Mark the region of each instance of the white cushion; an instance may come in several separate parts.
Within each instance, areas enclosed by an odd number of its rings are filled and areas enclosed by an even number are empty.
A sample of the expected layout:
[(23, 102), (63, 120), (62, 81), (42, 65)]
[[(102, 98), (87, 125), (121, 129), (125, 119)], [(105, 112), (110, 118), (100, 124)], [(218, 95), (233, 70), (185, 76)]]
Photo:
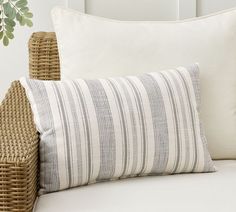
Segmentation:
[(218, 172), (206, 174), (192, 174), (165, 176), (142, 177), (117, 181), (100, 183), (92, 185), (68, 190), (44, 195), (39, 198), (36, 204), (35, 212), (50, 212), (54, 211), (59, 212), (124, 212), (141, 212), (146, 211), (151, 212), (155, 212), (159, 211), (164, 212), (207, 212), (220, 211), (235, 212), (236, 170), (236, 161), (217, 161), (215, 163), (219, 170)]
[(202, 115), (209, 144), (209, 148), (213, 158), (236, 158), (236, 58), (236, 10), (228, 11), (224, 13), (185, 21), (169, 22), (132, 22), (118, 21), (86, 15), (69, 9), (56, 8), (51, 12), (58, 41), (61, 66), (62, 77), (77, 78), (89, 78), (126, 75), (135, 75), (139, 73), (156, 71), (162, 69), (191, 64), (197, 62), (199, 63), (202, 71), (201, 79), (202, 99)]

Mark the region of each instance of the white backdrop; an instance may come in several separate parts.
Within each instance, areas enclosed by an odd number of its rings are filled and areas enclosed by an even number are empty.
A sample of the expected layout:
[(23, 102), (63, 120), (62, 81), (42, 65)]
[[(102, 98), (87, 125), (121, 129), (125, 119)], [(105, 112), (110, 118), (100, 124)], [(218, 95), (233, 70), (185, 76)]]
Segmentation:
[(217, 11), (232, 7), (236, 7), (236, 0), (50, 0), (46, 1), (38, 0), (28, 0), (31, 9), (34, 14), (33, 23), (34, 21), (34, 27), (30, 28), (17, 27), (15, 31), (15, 38), (7, 48), (0, 44), (0, 101), (1, 101), (10, 85), (11, 81), (18, 79), (22, 76), (28, 76), (28, 48), (27, 46), (28, 40), (32, 32), (37, 31), (51, 31), (53, 30), (50, 17), (50, 11), (53, 6), (57, 5), (61, 5), (96, 15), (123, 20), (170, 20), (183, 19), (192, 17), (205, 15)]

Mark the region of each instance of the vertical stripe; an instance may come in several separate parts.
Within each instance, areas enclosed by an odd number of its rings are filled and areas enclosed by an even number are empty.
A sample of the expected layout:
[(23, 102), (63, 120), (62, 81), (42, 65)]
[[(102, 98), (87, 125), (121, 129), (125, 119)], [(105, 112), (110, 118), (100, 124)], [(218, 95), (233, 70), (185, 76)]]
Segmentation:
[(192, 170), (193, 171), (195, 170), (197, 163), (197, 144), (196, 131), (195, 122), (193, 109), (194, 110), (191, 100), (189, 91), (187, 83), (181, 71), (177, 70), (177, 71), (179, 74), (182, 80), (186, 90), (188, 100), (191, 113), (190, 112), (192, 122), (192, 126), (194, 134), (194, 149), (195, 153), (194, 158), (194, 162)]
[(101, 161), (100, 170), (98, 178), (98, 180), (104, 180), (109, 179), (113, 176), (115, 168), (115, 144), (114, 127), (113, 120), (111, 114), (110, 107), (108, 103), (107, 97), (105, 93), (104, 89), (101, 84), (98, 80), (86, 80), (86, 82), (90, 91), (92, 97), (96, 112), (99, 128), (100, 147), (101, 155)]
[(167, 142), (168, 138), (168, 131), (166, 119), (166, 113), (162, 95), (161, 91), (157, 82), (152, 76), (147, 74), (140, 77), (140, 79), (147, 92), (149, 99), (152, 114), (153, 120), (153, 124), (155, 140), (155, 153), (153, 165), (152, 170), (153, 173), (159, 174), (163, 173), (166, 167), (168, 159), (168, 148), (169, 146)]
[(112, 176), (115, 178), (117, 178), (121, 177), (123, 170), (123, 155), (124, 157), (123, 150), (124, 142), (123, 135), (123, 131), (122, 122), (121, 122), (119, 109), (117, 106), (118, 104), (115, 98), (114, 93), (111, 89), (107, 80), (108, 79), (100, 79), (99, 81), (104, 89), (105, 95), (107, 99), (108, 102), (106, 103), (109, 105), (110, 113), (112, 117), (112, 122), (114, 123), (114, 127), (115, 153), (115, 165), (114, 172)]
[[(184, 68), (180, 68), (182, 72), (181, 72), (183, 77), (185, 78), (187, 87), (188, 87), (191, 101), (193, 109), (193, 113), (195, 126), (196, 134), (196, 163), (195, 170), (193, 170), (198, 172), (203, 170), (204, 169), (203, 165), (204, 161), (204, 153), (202, 139), (200, 130), (200, 122), (199, 118), (198, 107), (199, 103), (196, 102), (196, 93), (193, 86), (190, 74), (191, 73)], [(200, 141), (202, 142), (199, 142)], [(202, 145), (199, 145), (200, 144)]]
[[(200, 107), (201, 103), (200, 94), (200, 73), (199, 68), (197, 64), (194, 64), (194, 65), (187, 67), (188, 72), (189, 72), (194, 90), (196, 101), (198, 103), (197, 105), (197, 109), (198, 113), (200, 113)], [(212, 170), (210, 169), (209, 169), (211, 162), (211, 158), (208, 152), (207, 148), (207, 144), (206, 137), (204, 131), (203, 125), (204, 124), (200, 123), (200, 128), (201, 138), (203, 143), (204, 149), (203, 147), (204, 153), (204, 158), (205, 162), (204, 163), (205, 165), (203, 170), (206, 171), (206, 172)], [(200, 119), (200, 115), (199, 114), (199, 119)]]
[(127, 81), (132, 89), (134, 93), (138, 110), (139, 117), (140, 119), (141, 125), (140, 129), (142, 133), (142, 138), (141, 150), (142, 152), (141, 157), (142, 165), (141, 163), (141, 168), (138, 172), (139, 174), (143, 173), (145, 167), (146, 149), (146, 135), (145, 126), (142, 107), (142, 102), (140, 98), (139, 92), (135, 86), (130, 78), (126, 78)]
[(178, 75), (175, 70), (169, 70), (168, 73), (167, 78), (168, 78), (172, 88), (172, 90), (176, 104), (177, 111), (179, 111), (177, 114), (178, 119), (178, 123), (179, 131), (178, 129), (179, 135), (179, 142), (180, 140), (179, 147), (179, 155), (180, 155), (178, 163), (179, 163), (178, 167), (176, 167), (175, 173), (179, 173), (183, 170), (186, 165), (187, 167), (186, 161), (189, 161), (190, 152), (185, 150), (189, 147), (188, 143), (189, 139), (189, 137), (188, 133), (192, 131), (192, 129), (191, 128), (187, 130), (186, 131), (187, 123), (187, 118), (189, 115), (189, 111), (186, 107), (185, 109), (186, 103), (185, 98), (183, 98), (184, 93), (183, 89), (182, 82), (178, 77)]
[[(98, 123), (96, 117), (96, 113), (91, 95), (91, 94), (87, 85), (85, 81), (77, 78), (76, 82), (79, 86), (79, 87), (83, 101), (83, 103), (86, 107), (85, 108), (88, 125), (89, 136), (90, 138), (91, 144), (89, 145), (91, 149), (90, 152), (90, 158), (91, 162), (90, 163), (91, 169), (90, 182), (96, 182), (97, 177), (99, 173), (100, 167), (100, 151), (99, 134)], [(77, 101), (80, 106), (80, 108), (82, 108), (81, 101)], [(83, 124), (84, 128), (86, 126), (85, 122), (84, 120)], [(83, 116), (83, 110), (81, 110), (81, 116)], [(87, 135), (86, 129), (85, 131), (86, 135)], [(81, 154), (83, 153), (82, 151)]]
[(131, 132), (132, 138), (129, 140), (132, 140), (132, 145), (130, 144), (131, 145), (130, 150), (132, 153), (132, 157), (130, 154), (130, 161), (132, 161), (130, 172), (132, 175), (136, 175), (137, 173), (138, 153), (138, 144), (140, 140), (140, 136), (138, 136), (138, 132), (140, 132), (139, 128), (138, 119), (138, 115), (137, 117), (138, 112), (138, 108), (136, 106), (134, 96), (132, 95), (132, 91), (129, 87), (126, 80), (123, 79), (125, 78), (119, 78), (119, 80), (118, 81), (122, 89), (123, 89), (126, 101), (127, 101), (128, 113), (130, 117), (131, 124), (132, 130), (132, 134)]
[(183, 83), (176, 70), (172, 70), (170, 73), (172, 77), (177, 91), (179, 92), (175, 95), (179, 95), (179, 100), (180, 108), (182, 116), (182, 124), (181, 131), (182, 135), (181, 140), (183, 144), (182, 145), (182, 151), (181, 155), (182, 155), (181, 159), (182, 163), (181, 162), (180, 167), (179, 171), (181, 172), (181, 170), (185, 172), (188, 172), (192, 170), (193, 159), (193, 155), (192, 151), (193, 147), (192, 144), (193, 136), (193, 128), (191, 127), (190, 112), (188, 103), (187, 98), (187, 94), (184, 87)]
[(174, 96), (173, 90), (169, 80), (168, 81), (168, 76), (167, 78), (166, 73), (160, 72), (160, 74), (165, 82), (168, 90), (168, 92), (170, 96), (170, 101), (172, 102), (173, 110), (174, 111), (172, 111), (174, 115), (173, 117), (174, 117), (173, 121), (175, 126), (176, 140), (176, 157), (175, 164), (173, 168), (172, 173), (175, 173), (178, 168), (179, 164), (180, 156), (180, 140), (179, 125), (178, 115), (180, 111), (178, 111), (178, 108), (176, 104), (176, 100)]
[(30, 80), (26, 80), (27, 85), (31, 89), (33, 97), (35, 101), (35, 106), (38, 112), (39, 121), (42, 127), (40, 133), (47, 132), (47, 136), (44, 136), (44, 142), (40, 146), (40, 161), (41, 159), (40, 166), (41, 171), (40, 174), (40, 185), (42, 189), (40, 193), (48, 192), (60, 189), (60, 180), (58, 171), (58, 165), (57, 148), (56, 141), (55, 128), (53, 120), (53, 112), (51, 109), (46, 89), (46, 85), (42, 82), (35, 83), (34, 81)]
[(68, 98), (65, 100), (68, 105), (67, 108), (68, 113), (69, 117), (70, 120), (74, 120), (70, 123), (72, 129), (71, 134), (72, 152), (73, 157), (72, 162), (72, 166), (73, 164), (72, 170), (74, 170), (73, 175), (73, 180), (72, 185), (82, 184), (80, 183), (82, 183), (81, 178), (82, 180), (82, 171), (81, 166), (82, 168), (81, 149), (81, 138), (80, 131), (78, 130), (76, 130), (80, 128), (79, 120), (77, 112), (75, 100), (73, 96), (73, 87), (70, 86), (73, 84), (66, 82), (65, 81), (64, 85), (66, 92), (66, 94)]
[(67, 157), (67, 167), (68, 173), (67, 171), (68, 177), (67, 175), (68, 186), (71, 187), (72, 176), (71, 159), (71, 150), (70, 127), (66, 111), (65, 106), (65, 102), (63, 99), (63, 95), (61, 91), (59, 90), (61, 87), (62, 86), (58, 86), (57, 87), (56, 82), (52, 85), (54, 86), (55, 95), (57, 96), (58, 100), (57, 104), (60, 112), (60, 116), (63, 124), (64, 124), (63, 128), (64, 132), (65, 146), (64, 144)]
[(125, 116), (124, 111), (124, 106), (121, 97), (121, 95), (115, 84), (112, 79), (108, 79), (107, 81), (111, 88), (111, 89), (114, 93), (115, 98), (117, 101), (117, 106), (119, 109), (121, 124), (122, 128), (124, 145), (123, 146), (123, 170), (121, 174), (121, 176), (124, 176), (126, 172), (128, 160), (128, 134), (128, 127), (127, 125)]
[(92, 164), (91, 157), (91, 147), (90, 149), (91, 144), (91, 140), (90, 127), (87, 109), (87, 106), (86, 108), (84, 97), (81, 91), (81, 89), (79, 85), (77, 83), (73, 82), (74, 86), (76, 89), (78, 96), (79, 99), (81, 104), (81, 108), (84, 116), (85, 132), (86, 137), (87, 151), (87, 162), (88, 166), (87, 173), (87, 183), (91, 182), (90, 181), (92, 169), (91, 171), (91, 162)]
[[(53, 113), (53, 121), (56, 128), (55, 133), (57, 150), (58, 166), (58, 173), (60, 181), (60, 189), (66, 188), (68, 185), (68, 173), (64, 171), (67, 170), (67, 160), (65, 146), (64, 132), (63, 128), (64, 124), (59, 125), (56, 123), (60, 123), (61, 122), (60, 109), (58, 106), (58, 99), (56, 94), (55, 96), (55, 91), (54, 89), (53, 82), (49, 82), (46, 87), (48, 96), (48, 100), (52, 109)], [(44, 141), (47, 140), (42, 138), (43, 142)]]
[(168, 158), (166, 167), (163, 173), (163, 174), (167, 174), (172, 173), (173, 167), (175, 163), (176, 153), (176, 139), (177, 133), (176, 135), (175, 129), (173, 113), (173, 108), (168, 89), (165, 82), (159, 73), (149, 73), (149, 74), (158, 84), (160, 88), (163, 98), (164, 105), (166, 113), (166, 117), (168, 134)]

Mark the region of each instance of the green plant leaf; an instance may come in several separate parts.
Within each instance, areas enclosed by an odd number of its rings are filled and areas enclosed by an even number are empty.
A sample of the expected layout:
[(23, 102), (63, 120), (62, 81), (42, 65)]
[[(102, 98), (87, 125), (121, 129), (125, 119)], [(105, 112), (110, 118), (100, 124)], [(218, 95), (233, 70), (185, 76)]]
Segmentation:
[(29, 19), (25, 19), (25, 22), (28, 27), (32, 27), (33, 25), (32, 21)]
[(23, 26), (26, 24), (25, 18), (21, 16), (20, 25)]
[(27, 7), (23, 7), (19, 10), (24, 13), (29, 11), (29, 8)]
[(5, 18), (4, 21), (7, 25), (9, 25), (13, 27), (16, 25), (15, 21), (9, 18)]
[(12, 7), (11, 9), (11, 6), (9, 2), (7, 2), (3, 4), (3, 7), (5, 15), (8, 16), (8, 15), (11, 11)]
[(11, 32), (7, 31), (6, 30), (6, 35), (9, 39), (13, 39), (14, 37), (14, 36)]
[(14, 19), (16, 16), (16, 12), (15, 8), (11, 7), (11, 5), (8, 1), (7, 3), (4, 3), (3, 6), (5, 15), (11, 19)]
[(18, 12), (16, 15), (16, 20), (19, 22), (21, 22), (22, 17)]
[(11, 14), (10, 13), (9, 18), (13, 19), (11, 20), (15, 19), (16, 15), (16, 11), (13, 7)]
[(27, 0), (18, 0), (18, 3), (21, 4), (27, 3)]
[(3, 31), (1, 31), (0, 34), (0, 41), (3, 37)]
[(9, 40), (5, 35), (3, 38), (3, 42), (4, 46), (8, 46), (9, 42)]
[(26, 6), (27, 5), (27, 1), (25, 0), (18, 0), (20, 1), (16, 2), (15, 6), (21, 8)]
[(4, 46), (8, 46), (9, 44), (10, 39), (14, 39), (14, 29), (16, 25), (17, 21), (21, 26), (25, 26), (32, 27), (33, 23), (31, 19), (33, 15), (27, 5), (28, 5), (28, 0), (0, 0), (0, 40), (2, 40)]
[(30, 12), (26, 12), (25, 14), (24, 12), (24, 16), (28, 18), (32, 18), (33, 16), (34, 15)]
[(5, 28), (7, 31), (12, 32), (14, 31), (14, 27), (10, 26), (11, 25), (6, 25)]

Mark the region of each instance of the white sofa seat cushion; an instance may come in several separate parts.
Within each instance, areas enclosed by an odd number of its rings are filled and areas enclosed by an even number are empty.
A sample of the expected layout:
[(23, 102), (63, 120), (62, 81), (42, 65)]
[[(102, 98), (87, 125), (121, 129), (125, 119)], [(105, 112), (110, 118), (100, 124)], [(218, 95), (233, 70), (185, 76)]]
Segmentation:
[(219, 211), (236, 212), (235, 196), (236, 186), (236, 160), (231, 160), (225, 161), (215, 161), (215, 164), (218, 168), (218, 172), (206, 174), (191, 174), (164, 176), (143, 177), (132, 179), (126, 179), (118, 181), (105, 182), (83, 187), (63, 191), (44, 195), (39, 198), (36, 204), (34, 212), (50, 212), (54, 211), (61, 212), (135, 212), (143, 211), (154, 212), (160, 211), (163, 212), (211, 212)]

